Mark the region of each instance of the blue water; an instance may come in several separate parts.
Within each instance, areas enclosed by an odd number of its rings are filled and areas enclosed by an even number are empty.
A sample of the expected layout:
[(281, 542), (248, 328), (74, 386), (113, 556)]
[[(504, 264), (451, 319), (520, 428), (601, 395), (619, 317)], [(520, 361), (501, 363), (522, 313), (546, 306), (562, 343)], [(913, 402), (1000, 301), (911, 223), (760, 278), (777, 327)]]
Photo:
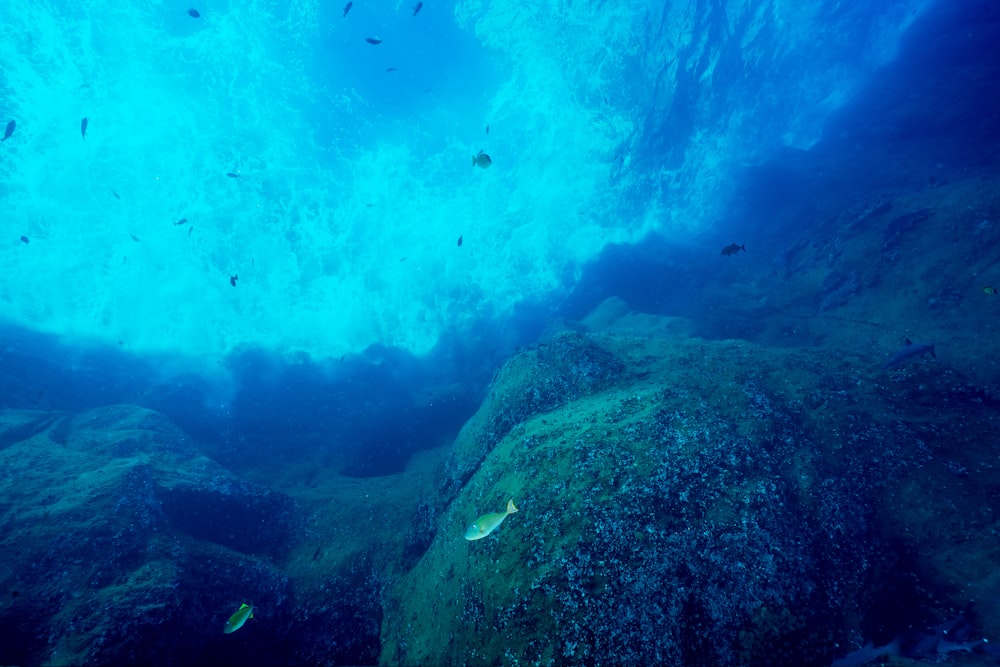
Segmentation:
[[(754, 323), (737, 322), (699, 298), (706, 285), (740, 284), (744, 269), (718, 263), (719, 248), (733, 241), (775, 249), (804, 232), (773, 221), (795, 219), (814, 226), (807, 201), (847, 191), (860, 200), (941, 173), (995, 167), (1000, 143), (1000, 95), (996, 87), (999, 10), (995, 3), (964, 0), (665, 2), (427, 1), (415, 16), (410, 1), (355, 2), (345, 17), (342, 2), (205, 1), (195, 19), (180, 2), (27, 0), (5, 9), (0, 46), (0, 127), (17, 123), (0, 152), (0, 408), (73, 411), (126, 402), (162, 411), (224, 465), (237, 471), (287, 446), (300, 451), (337, 445), (339, 473), (361, 477), (400, 473), (415, 452), (447, 444), (478, 407), (495, 370), (519, 348), (533, 343), (553, 318), (579, 320), (610, 295), (621, 297), (636, 311), (692, 318), (706, 337), (754, 339)], [(857, 168), (819, 179), (816, 165), (847, 153), (860, 156)], [(758, 265), (761, 272), (778, 270), (784, 261), (777, 251)], [(480, 150), (492, 157), (489, 169), (473, 165)]]
[[(850, 125), (850, 105), (878, 69), (893, 62), (911, 24), (927, 11), (928, 1), (871, 4), (830, 3), (721, 5), (618, 3), (543, 5), (508, 3), (427, 3), (415, 17), (406, 3), (355, 3), (348, 14), (330, 3), (212, 3), (193, 19), (182, 5), (25, 3), (7, 14), (8, 34), (0, 43), (0, 115), (17, 123), (0, 156), (0, 189), (8, 238), (1, 251), (6, 406), (67, 407), (81, 401), (132, 400), (150, 385), (186, 377), (180, 420), (198, 423), (202, 434), (240, 430), (240, 393), (289, 395), (284, 383), (255, 377), (261, 363), (294, 375), (306, 364), (314, 381), (336, 388), (349, 374), (370, 372), (394, 387), (461, 378), (478, 391), (507, 353), (534, 339), (552, 314), (580, 315), (610, 293), (622, 296), (640, 310), (689, 315), (691, 295), (666, 288), (662, 248), (715, 246), (730, 225), (747, 235), (750, 217), (732, 203), (756, 166), (784, 151), (815, 147), (831, 118)], [(415, 370), (380, 378), (385, 351)], [(494, 159), (489, 170), (469, 166), (481, 149)], [(450, 430), (470, 408), (462, 403), (444, 420)], [(690, 266), (683, 274), (694, 284), (704, 267)], [(175, 412), (161, 397), (155, 407)]]

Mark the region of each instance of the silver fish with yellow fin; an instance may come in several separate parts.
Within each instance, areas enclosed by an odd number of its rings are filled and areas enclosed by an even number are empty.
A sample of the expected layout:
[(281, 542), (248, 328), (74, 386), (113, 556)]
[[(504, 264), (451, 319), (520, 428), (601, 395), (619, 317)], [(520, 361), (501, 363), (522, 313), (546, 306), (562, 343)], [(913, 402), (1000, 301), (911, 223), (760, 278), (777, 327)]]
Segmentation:
[(240, 607), (227, 621), (224, 628), (224, 633), (229, 634), (235, 632), (243, 626), (247, 620), (253, 618), (254, 606), (243, 603)]
[(469, 526), (464, 535), (465, 539), (471, 541), (480, 539), (487, 536), (500, 526), (500, 525), (508, 515), (519, 511), (514, 504), (511, 498), (508, 503), (506, 511), (497, 513), (486, 514), (478, 518)]

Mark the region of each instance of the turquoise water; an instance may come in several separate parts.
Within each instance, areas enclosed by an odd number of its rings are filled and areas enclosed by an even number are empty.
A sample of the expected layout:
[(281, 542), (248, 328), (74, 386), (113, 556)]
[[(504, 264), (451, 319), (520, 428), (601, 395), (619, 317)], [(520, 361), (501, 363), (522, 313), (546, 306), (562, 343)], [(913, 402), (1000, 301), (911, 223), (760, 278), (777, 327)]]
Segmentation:
[[(698, 238), (718, 220), (738, 169), (785, 146), (808, 148), (819, 138), (823, 121), (879, 66), (892, 58), (902, 32), (927, 4), (926, 0), (873, 4), (749, 2), (707, 7), (692, 3), (428, 2), (415, 17), (408, 2), (356, 2), (345, 18), (340, 7), (318, 2), (213, 2), (200, 7), (195, 19), (178, 2), (110, 2), (26, 2), (5, 13), (5, 37), (0, 42), (0, 116), (18, 122), (0, 157), (0, 190), (8, 239), (0, 251), (4, 272), (0, 302), (5, 320), (69, 340), (112, 345), (142, 355), (166, 355), (209, 364), (244, 346), (332, 359), (379, 344), (425, 354), (448, 332), (463, 332), (476, 320), (508, 317), (519, 304), (558, 300), (572, 288), (584, 265), (611, 243), (636, 243), (654, 232), (685, 243)], [(493, 157), (489, 170), (469, 166), (480, 149)]]

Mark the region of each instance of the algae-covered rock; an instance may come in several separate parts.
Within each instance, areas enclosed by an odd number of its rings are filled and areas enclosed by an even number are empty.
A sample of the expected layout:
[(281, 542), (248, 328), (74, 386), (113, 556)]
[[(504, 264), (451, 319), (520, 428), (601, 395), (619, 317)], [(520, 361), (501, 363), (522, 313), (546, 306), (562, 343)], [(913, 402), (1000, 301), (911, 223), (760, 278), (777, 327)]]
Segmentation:
[(0, 626), (5, 634), (0, 651), (3, 663), (86, 664), (174, 664), (199, 660), (230, 662), (251, 655), (269, 654), (268, 630), (246, 635), (256, 641), (227, 643), (222, 635), (223, 622), (241, 603), (251, 600), (270, 615), (279, 614), (289, 595), (289, 579), (270, 563), (285, 552), (295, 527), (289, 498), (238, 480), (216, 464), (198, 454), (187, 437), (160, 414), (131, 406), (111, 406), (77, 415), (8, 411), (0, 421), (0, 465), (5, 479), (0, 491), (3, 530), (0, 534)]
[(537, 413), (554, 409), (582, 396), (590, 394), (620, 380), (625, 370), (621, 362), (594, 338), (579, 333), (567, 331), (508, 360), (496, 374), (482, 407), (460, 432), (453, 451), (449, 470), (454, 482), (464, 483), (498, 442), (508, 435), (511, 429)]
[[(974, 470), (992, 426), (989, 410), (962, 397), (970, 390), (960, 378), (939, 367), (919, 365), (894, 374), (878, 373), (869, 359), (817, 350), (773, 350), (733, 341), (677, 340), (659, 333), (642, 336), (568, 333), (510, 360), (497, 375), (482, 408), (461, 433), (452, 465), (461, 484), (440, 518), (435, 538), (419, 562), (390, 589), (382, 631), (382, 664), (795, 665), (826, 665), (854, 641), (924, 620), (918, 615), (932, 604), (962, 609), (969, 595), (948, 583), (960, 563), (981, 562), (973, 551), (950, 550), (950, 566), (920, 556), (930, 541), (943, 535), (918, 514), (948, 512), (960, 524), (947, 530), (965, 537), (982, 533), (993, 518), (951, 498), (963, 478), (948, 470)], [(480, 514), (500, 511), (512, 497), (519, 508), (494, 534), (472, 543), (463, 539), (464, 528)], [(900, 598), (909, 601), (889, 620), (871, 611)], [(974, 484), (979, 503), (1000, 484), (980, 479)], [(941, 476), (952, 489), (942, 494), (926, 493)], [(999, 597), (1000, 587), (978, 574)]]

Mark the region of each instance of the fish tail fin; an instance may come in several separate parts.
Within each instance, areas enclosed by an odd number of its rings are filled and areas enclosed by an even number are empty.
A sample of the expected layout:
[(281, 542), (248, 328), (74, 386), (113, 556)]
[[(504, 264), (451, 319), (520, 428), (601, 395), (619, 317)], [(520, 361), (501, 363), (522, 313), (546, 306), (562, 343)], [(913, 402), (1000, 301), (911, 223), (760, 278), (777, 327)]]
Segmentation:
[(507, 513), (514, 513), (519, 511), (514, 504), (514, 503), (513, 499), (510, 499), (508, 503), (507, 509)]
[(476, 164), (476, 160), (477, 160), (476, 156), (473, 156), (472, 159), (472, 166), (474, 167)]
[(740, 247), (742, 251), (746, 252), (745, 244), (742, 244)]

